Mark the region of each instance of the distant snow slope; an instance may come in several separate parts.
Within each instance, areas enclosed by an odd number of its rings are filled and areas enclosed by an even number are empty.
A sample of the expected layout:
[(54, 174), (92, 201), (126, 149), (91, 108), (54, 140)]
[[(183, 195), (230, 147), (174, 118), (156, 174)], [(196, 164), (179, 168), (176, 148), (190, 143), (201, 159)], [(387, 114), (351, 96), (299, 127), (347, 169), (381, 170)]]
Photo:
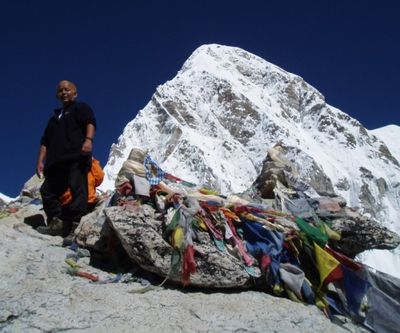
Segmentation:
[(315, 177), (313, 167), (316, 163), (331, 181), (335, 192), (344, 197), (350, 206), (360, 208), (363, 213), (371, 215), (391, 229), (400, 233), (400, 164), (396, 158), (398, 154), (384, 143), (383, 139), (364, 128), (360, 122), (334, 107), (325, 103), (324, 96), (300, 77), (284, 70), (242, 49), (218, 45), (203, 45), (193, 53), (173, 79), (158, 87), (149, 102), (125, 128), (117, 143), (112, 145), (108, 162), (105, 168), (106, 177), (101, 189), (113, 189), (116, 174), (127, 157), (132, 147), (140, 147), (149, 151), (150, 155), (167, 171), (183, 179), (214, 188), (222, 193), (239, 192), (246, 190), (256, 178), (260, 170), (267, 149), (279, 141), (297, 148), (298, 153), (290, 157), (305, 178)]
[(373, 134), (385, 143), (394, 157), (399, 161), (400, 161), (400, 126), (394, 125), (389, 125), (374, 130), (368, 131)]
[[(400, 278), (399, 268), (400, 266), (400, 249), (398, 248), (393, 251), (385, 250), (376, 250), (368, 251), (360, 255), (360, 259), (366, 264), (374, 268), (385, 272)], [(385, 143), (394, 157), (400, 162), (400, 127), (396, 125), (389, 125), (378, 129), (370, 130), (369, 132), (377, 137)], [(400, 195), (400, 188), (397, 192), (397, 199)]]
[(7, 204), (11, 202), (12, 201), (16, 200), (16, 198), (12, 198), (7, 195), (4, 194), (0, 192), (0, 207), (2, 207)]
[(0, 192), (0, 200), (1, 200), (6, 203), (8, 203), (16, 199), (14, 198), (12, 198)]

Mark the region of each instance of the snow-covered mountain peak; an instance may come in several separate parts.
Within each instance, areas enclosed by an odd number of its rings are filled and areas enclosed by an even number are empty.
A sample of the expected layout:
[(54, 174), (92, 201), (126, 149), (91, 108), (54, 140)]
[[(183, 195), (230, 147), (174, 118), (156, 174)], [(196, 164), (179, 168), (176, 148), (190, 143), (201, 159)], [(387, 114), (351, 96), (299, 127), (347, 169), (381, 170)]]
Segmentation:
[[(115, 176), (132, 147), (137, 146), (145, 149), (168, 171), (190, 181), (213, 187), (224, 193), (243, 191), (251, 185), (260, 170), (267, 149), (279, 141), (299, 149), (303, 155), (316, 162), (331, 180), (335, 190), (347, 200), (350, 206), (363, 207), (370, 212), (377, 203), (370, 196), (382, 196), (375, 184), (379, 183), (380, 192), (384, 188), (383, 181), (387, 184), (394, 184), (399, 171), (399, 163), (384, 143), (376, 136), (369, 133), (359, 122), (340, 110), (326, 104), (324, 96), (300, 77), (290, 73), (254, 55), (239, 48), (211, 44), (202, 46), (195, 50), (174, 78), (158, 87), (151, 100), (126, 127), (117, 144), (112, 146), (109, 162), (106, 167), (106, 181), (102, 188), (112, 188)], [(302, 167), (304, 176), (311, 177), (313, 163), (309, 163), (310, 168)], [(304, 160), (293, 155), (292, 159)]]
[[(185, 180), (213, 188), (225, 194), (244, 191), (250, 187), (259, 173), (268, 148), (279, 142), (293, 148), (288, 158), (294, 163), (303, 177), (316, 181), (323, 178), (335, 192), (345, 198), (349, 207), (357, 207), (384, 223), (391, 229), (400, 233), (400, 175), (399, 152), (389, 141), (394, 142), (393, 138), (386, 139), (377, 131), (368, 131), (360, 122), (334, 107), (327, 104), (323, 95), (297, 75), (288, 72), (250, 53), (238, 48), (212, 44), (202, 46), (195, 50), (174, 78), (159, 86), (149, 102), (125, 128), (117, 143), (112, 145), (109, 160), (105, 168), (106, 177), (101, 189), (113, 189), (116, 175), (134, 146), (147, 150), (163, 169)], [(395, 126), (393, 133), (400, 133)]]
[(299, 106), (301, 98), (309, 103), (314, 99), (316, 104), (324, 104), (324, 97), (317, 90), (307, 83), (300, 77), (284, 70), (255, 55), (238, 48), (212, 44), (210, 45), (204, 45), (195, 50), (189, 58), (184, 64), (175, 79), (181, 81), (184, 86), (191, 85), (195, 82), (204, 89), (204, 84), (207, 84), (207, 78), (211, 77), (219, 83), (218, 89), (230, 90), (245, 96), (255, 102), (266, 102), (273, 97), (277, 97), (281, 96), (283, 92), (290, 95), (290, 101), (293, 106)]
[(211, 73), (216, 77), (222, 79), (226, 79), (230, 81), (245, 82), (256, 85), (265, 84), (266, 75), (271, 78), (275, 75), (281, 78), (275, 82), (283, 80), (292, 80), (300, 77), (285, 71), (277, 66), (257, 56), (239, 48), (219, 45), (215, 44), (204, 45), (195, 50), (184, 64), (180, 72), (182, 74), (189, 71), (204, 72)]

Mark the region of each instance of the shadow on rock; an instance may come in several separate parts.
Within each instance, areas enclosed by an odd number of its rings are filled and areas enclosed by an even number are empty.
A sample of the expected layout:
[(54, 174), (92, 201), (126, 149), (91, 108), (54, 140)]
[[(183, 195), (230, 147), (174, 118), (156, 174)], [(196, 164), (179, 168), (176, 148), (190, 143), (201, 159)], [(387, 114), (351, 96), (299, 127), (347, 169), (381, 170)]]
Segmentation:
[(34, 229), (36, 230), (39, 226), (46, 226), (45, 220), (42, 214), (37, 214), (35, 215), (29, 216), (24, 218), (24, 223), (30, 226)]

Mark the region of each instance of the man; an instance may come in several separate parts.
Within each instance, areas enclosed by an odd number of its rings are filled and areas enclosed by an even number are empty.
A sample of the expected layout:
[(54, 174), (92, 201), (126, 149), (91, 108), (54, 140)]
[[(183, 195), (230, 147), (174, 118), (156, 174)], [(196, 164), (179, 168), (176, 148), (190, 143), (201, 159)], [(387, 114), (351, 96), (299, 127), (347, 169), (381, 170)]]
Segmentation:
[[(87, 104), (75, 101), (78, 95), (76, 85), (69, 81), (63, 80), (57, 85), (56, 96), (60, 101), (62, 106), (54, 111), (54, 115), (49, 120), (42, 137), (36, 169), (36, 173), (40, 177), (45, 176), (45, 180), (40, 190), (42, 198), (44, 210), (47, 216), (47, 226), (37, 228), (40, 233), (66, 237), (78, 224), (81, 217), (87, 213), (88, 203), (88, 196), (87, 175), (90, 168), (91, 156), (96, 125), (96, 121), (93, 111)], [(68, 216), (63, 216), (60, 197), (68, 188), (71, 190), (72, 198), (69, 208)]]

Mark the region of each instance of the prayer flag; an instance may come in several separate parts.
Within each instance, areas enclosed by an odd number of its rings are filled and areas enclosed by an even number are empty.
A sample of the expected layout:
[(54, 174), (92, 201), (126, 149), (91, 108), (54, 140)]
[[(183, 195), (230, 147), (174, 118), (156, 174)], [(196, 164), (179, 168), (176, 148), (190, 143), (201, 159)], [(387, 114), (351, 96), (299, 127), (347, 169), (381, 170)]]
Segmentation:
[(319, 246), (318, 244), (314, 243), (314, 248), (316, 260), (317, 267), (320, 275), (320, 286), (336, 280), (342, 279), (343, 275), (339, 261)]

